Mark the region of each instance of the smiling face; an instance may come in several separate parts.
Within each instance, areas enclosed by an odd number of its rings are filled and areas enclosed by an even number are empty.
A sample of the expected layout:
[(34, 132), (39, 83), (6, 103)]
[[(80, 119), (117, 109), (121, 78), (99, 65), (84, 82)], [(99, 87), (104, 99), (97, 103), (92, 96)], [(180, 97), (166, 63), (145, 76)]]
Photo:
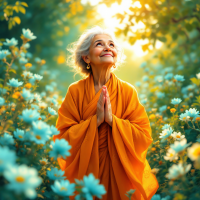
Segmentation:
[(116, 63), (117, 59), (117, 51), (115, 47), (115, 45), (110, 36), (104, 34), (100, 34), (95, 36), (94, 37), (92, 40), (89, 51), (89, 55), (84, 57), (85, 62), (90, 63), (91, 66), (104, 66), (111, 67)]

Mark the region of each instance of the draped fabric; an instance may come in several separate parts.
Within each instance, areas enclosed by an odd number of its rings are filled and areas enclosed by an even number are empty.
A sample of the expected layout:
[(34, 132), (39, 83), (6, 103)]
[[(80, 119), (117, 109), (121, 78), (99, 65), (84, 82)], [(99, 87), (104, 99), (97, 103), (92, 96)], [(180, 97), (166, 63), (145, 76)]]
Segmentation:
[[(92, 74), (86, 78), (71, 84), (68, 89), (66, 96), (58, 111), (58, 118), (56, 123), (56, 127), (61, 133), (53, 136), (53, 140), (65, 138), (72, 147), (69, 151), (71, 155), (65, 159), (58, 158), (59, 165), (65, 173), (66, 179), (73, 183), (77, 179), (82, 180), (84, 175), (94, 174), (95, 178), (100, 180), (99, 184), (103, 184), (107, 193), (102, 196), (102, 200), (129, 200), (125, 193), (131, 189), (137, 189), (130, 200), (150, 200), (157, 190), (159, 186), (155, 175), (151, 173), (151, 169), (146, 158), (147, 151), (149, 146), (153, 140), (151, 136), (151, 129), (148, 117), (142, 104), (140, 103), (136, 89), (130, 84), (120, 79), (112, 72), (110, 78), (106, 84), (110, 98), (112, 109), (113, 123), (111, 128), (105, 121), (97, 128), (97, 117), (96, 113), (97, 105), (102, 89), (95, 94), (93, 75)], [(94, 197), (94, 200), (99, 199)]]

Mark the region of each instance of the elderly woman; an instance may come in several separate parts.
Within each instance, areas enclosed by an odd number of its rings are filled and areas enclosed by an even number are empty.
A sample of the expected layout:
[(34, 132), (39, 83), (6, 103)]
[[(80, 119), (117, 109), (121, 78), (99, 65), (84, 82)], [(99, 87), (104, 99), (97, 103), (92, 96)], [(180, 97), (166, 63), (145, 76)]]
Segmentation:
[(74, 46), (72, 53), (73, 65), (76, 72), (86, 76), (86, 77), (70, 85), (65, 98), (58, 111), (59, 116), (57, 120), (56, 127), (61, 132), (57, 135), (54, 135), (53, 140), (64, 138), (68, 141), (72, 148), (70, 150), (71, 155), (65, 159), (58, 158), (58, 162), (62, 170), (65, 170), (65, 175), (70, 182), (75, 182), (74, 179), (83, 179), (83, 176), (91, 173), (104, 185), (106, 192), (102, 197), (103, 200), (127, 200), (125, 193), (131, 189), (135, 189), (135, 193), (132, 196), (132, 200), (150, 200), (157, 190), (159, 186), (156, 177), (151, 173), (151, 169), (146, 158), (147, 150), (152, 141), (150, 124), (145, 110), (143, 106), (139, 101), (136, 89), (130, 84), (119, 79), (113, 72), (117, 65), (121, 60), (123, 54), (118, 45), (113, 34), (97, 26), (85, 32)]

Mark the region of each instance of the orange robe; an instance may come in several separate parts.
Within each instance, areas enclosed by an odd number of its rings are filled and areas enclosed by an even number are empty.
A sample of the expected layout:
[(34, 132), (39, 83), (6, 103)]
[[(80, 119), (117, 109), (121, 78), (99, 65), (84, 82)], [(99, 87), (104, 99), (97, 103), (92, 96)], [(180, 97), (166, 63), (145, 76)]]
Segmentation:
[[(84, 175), (94, 174), (95, 178), (100, 180), (99, 184), (103, 184), (107, 193), (102, 196), (102, 200), (129, 200), (125, 193), (131, 189), (137, 189), (130, 200), (150, 200), (159, 187), (156, 177), (151, 173), (151, 169), (146, 158), (146, 154), (149, 146), (152, 142), (150, 123), (144, 107), (139, 101), (136, 89), (130, 84), (118, 78), (112, 71), (110, 78), (106, 84), (109, 93), (112, 109), (113, 123), (111, 128), (105, 121), (97, 128), (97, 114), (96, 116), (97, 103), (102, 89), (101, 88), (95, 96), (94, 82), (92, 74), (86, 78), (71, 84), (68, 89), (66, 96), (58, 111), (58, 117), (56, 126), (60, 133), (53, 136), (53, 140), (65, 138), (72, 147), (69, 151), (72, 155), (65, 159), (58, 158), (59, 167), (65, 172), (66, 179), (73, 183), (77, 179), (82, 180)], [(96, 200), (97, 198), (92, 198)]]

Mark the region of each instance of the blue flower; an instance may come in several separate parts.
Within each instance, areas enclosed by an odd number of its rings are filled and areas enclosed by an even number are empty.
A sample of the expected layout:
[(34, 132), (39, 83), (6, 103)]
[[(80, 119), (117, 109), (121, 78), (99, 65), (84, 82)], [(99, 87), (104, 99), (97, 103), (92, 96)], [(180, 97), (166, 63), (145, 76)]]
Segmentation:
[(66, 171), (58, 170), (58, 168), (51, 168), (51, 170), (49, 171), (47, 171), (47, 176), (52, 180), (61, 180), (66, 178), (67, 177), (63, 176), (65, 172)]
[(191, 142), (187, 144), (187, 142), (186, 138), (184, 138), (180, 141), (175, 141), (173, 145), (172, 143), (170, 146), (176, 153), (178, 153), (182, 151), (192, 143), (193, 142)]
[(56, 87), (57, 85), (57, 83), (53, 81), (53, 82), (50, 83), (51, 86)]
[(170, 200), (170, 196), (168, 194), (167, 196), (162, 198), (161, 200)]
[(41, 98), (42, 97), (46, 96), (46, 92), (41, 92), (40, 96), (41, 94)]
[(21, 94), (23, 98), (27, 101), (32, 100), (34, 97), (33, 93), (32, 95), (30, 91), (31, 90), (28, 90), (24, 88), (23, 89)]
[(163, 77), (160, 75), (159, 75), (155, 77), (154, 78), (155, 81), (160, 83), (163, 82)]
[(5, 99), (1, 97), (0, 98), (0, 106), (4, 105), (5, 101)]
[(145, 60), (140, 66), (140, 68), (144, 68), (147, 64), (147, 62)]
[(38, 144), (44, 144), (50, 139), (51, 131), (49, 125), (42, 121), (34, 121), (36, 122), (32, 122), (32, 133), (33, 133), (31, 138), (29, 139), (37, 143)]
[(75, 183), (74, 183), (69, 184), (71, 183), (67, 180), (59, 180), (61, 181), (56, 180), (54, 183), (54, 185), (51, 185), (52, 190), (56, 193), (61, 196), (72, 196), (74, 195), (75, 187)]
[(180, 81), (181, 81), (181, 82), (185, 80), (184, 77), (185, 76), (179, 75), (175, 75), (174, 78), (175, 80)]
[(183, 167), (183, 165), (180, 161), (177, 165), (173, 164), (169, 169), (169, 173), (168, 173), (164, 176), (169, 179), (176, 179), (185, 174), (189, 171), (192, 165), (190, 164), (186, 165), (188, 166)]
[(173, 77), (173, 73), (169, 73), (167, 74), (166, 74), (164, 78), (167, 80), (171, 80)]
[(157, 94), (156, 92), (157, 98), (164, 98), (165, 97), (165, 93), (161, 92), (157, 92)]
[(183, 70), (184, 68), (184, 66), (183, 65), (179, 65), (177, 68), (177, 71)]
[(180, 114), (180, 115), (179, 119), (183, 121), (189, 121), (190, 119), (190, 118), (187, 113), (184, 113)]
[[(27, 52), (25, 56), (28, 58), (32, 58), (33, 57), (32, 53), (28, 52)], [(33, 69), (33, 66), (30, 68)]]
[(4, 45), (9, 46), (16, 46), (18, 44), (18, 40), (14, 39), (16, 38), (12, 38), (9, 40), (10, 39), (6, 39), (6, 42), (3, 42)]
[(142, 104), (146, 104), (147, 103), (147, 99), (143, 99), (140, 101)]
[(149, 78), (146, 74), (145, 76), (143, 76), (142, 80), (145, 82), (149, 80)]
[(162, 143), (172, 134), (173, 130), (171, 127), (167, 129), (164, 129), (162, 132), (162, 134), (161, 132), (159, 138), (161, 138), (161, 143)]
[(21, 57), (25, 57), (25, 53), (23, 52), (21, 52), (20, 55)]
[(36, 57), (35, 60), (36, 63), (40, 63), (41, 61), (42, 60), (38, 57)]
[(19, 63), (22, 64), (26, 64), (28, 61), (26, 58), (22, 57), (20, 58), (19, 59)]
[(156, 194), (150, 199), (153, 200), (161, 200), (160, 194)]
[(162, 112), (166, 110), (167, 109), (167, 105), (164, 105), (159, 108), (159, 112)]
[(28, 71), (23, 71), (23, 76), (25, 79), (27, 78), (31, 79), (29, 78), (33, 78), (33, 73), (32, 73)]
[(48, 112), (52, 115), (57, 115), (57, 112), (53, 109), (50, 107), (48, 107)]
[(58, 140), (60, 139), (56, 139), (54, 144), (53, 140), (52, 142), (51, 140), (52, 149), (49, 153), (50, 157), (52, 157), (56, 160), (59, 157), (61, 157), (66, 158), (64, 157), (69, 156), (71, 155), (69, 151), (68, 153), (68, 150), (71, 149), (71, 145), (70, 145), (67, 143), (69, 142), (64, 139)]
[(190, 109), (185, 111), (185, 113), (189, 116), (194, 118), (199, 117), (198, 115), (199, 113), (200, 112), (195, 109), (197, 108), (190, 108)]
[(35, 81), (39, 81), (44, 77), (37, 74), (32, 75), (34, 76), (28, 81), (32, 84), (35, 84)]
[(134, 84), (138, 87), (142, 86), (141, 85), (141, 81), (140, 83), (139, 81)]
[(30, 48), (30, 43), (27, 43), (22, 46), (27, 49)]
[(101, 199), (102, 198), (101, 194), (102, 195), (106, 194), (106, 191), (104, 185), (99, 184), (99, 179), (95, 179), (94, 175), (91, 173), (87, 176), (89, 177), (85, 176), (83, 178), (83, 185), (84, 183), (82, 190), (83, 197), (87, 199), (93, 199), (93, 196), (95, 196)]
[(167, 129), (171, 127), (170, 124), (165, 124), (162, 128), (162, 130)]
[(171, 103), (175, 105), (179, 104), (182, 100), (179, 98), (175, 98), (171, 100)]
[(199, 137), (196, 141), (196, 142), (200, 142), (200, 138)]
[(18, 117), (21, 119), (24, 119), (22, 120), (28, 123), (30, 123), (34, 121), (39, 120), (37, 119), (41, 116), (40, 115), (36, 110), (28, 109), (26, 109), (22, 111), (22, 115)]
[(3, 173), (4, 177), (9, 181), (9, 184), (6, 185), (6, 188), (10, 190), (14, 190), (17, 194), (19, 194), (23, 192), (27, 198), (35, 198), (37, 197), (37, 193), (35, 190), (42, 182), (42, 180), (39, 176), (38, 178), (38, 173), (36, 169), (35, 168), (27, 167), (25, 164), (18, 166), (13, 165), (15, 166), (10, 167), (6, 170)]
[(39, 106), (34, 104), (31, 104), (31, 108), (34, 108), (35, 110), (39, 110)]
[(24, 37), (30, 40), (36, 39), (37, 37), (33, 35), (33, 34), (30, 30), (30, 29), (25, 30), (24, 28), (22, 29), (23, 35)]
[(3, 50), (1, 51), (0, 52), (0, 60), (6, 58), (6, 56), (11, 54), (12, 53), (7, 50)]
[(52, 135), (56, 135), (60, 133), (55, 126), (51, 125), (50, 129), (52, 133)]
[(54, 90), (54, 88), (50, 85), (46, 85), (45, 87), (46, 91), (50, 91), (53, 92)]
[(18, 79), (11, 78), (13, 79), (9, 79), (9, 83), (7, 83), (9, 86), (14, 87), (18, 87), (22, 85), (24, 83), (22, 82), (18, 82)]
[(4, 146), (13, 145), (14, 143), (14, 141), (13, 136), (8, 134), (9, 133), (4, 133), (4, 135), (0, 137), (0, 144)]
[(25, 133), (24, 130), (21, 130), (17, 128), (15, 132), (14, 130), (14, 136), (18, 139), (22, 141), (24, 141), (24, 137)]
[(2, 88), (0, 88), (0, 91), (1, 95), (4, 94), (6, 94), (7, 90), (8, 89)]
[(16, 160), (16, 154), (15, 152), (10, 150), (7, 146), (3, 147), (0, 146), (0, 172), (2, 172), (10, 166), (14, 165)]
[(54, 106), (57, 106), (58, 102), (53, 98), (50, 99), (51, 103), (53, 103)]

